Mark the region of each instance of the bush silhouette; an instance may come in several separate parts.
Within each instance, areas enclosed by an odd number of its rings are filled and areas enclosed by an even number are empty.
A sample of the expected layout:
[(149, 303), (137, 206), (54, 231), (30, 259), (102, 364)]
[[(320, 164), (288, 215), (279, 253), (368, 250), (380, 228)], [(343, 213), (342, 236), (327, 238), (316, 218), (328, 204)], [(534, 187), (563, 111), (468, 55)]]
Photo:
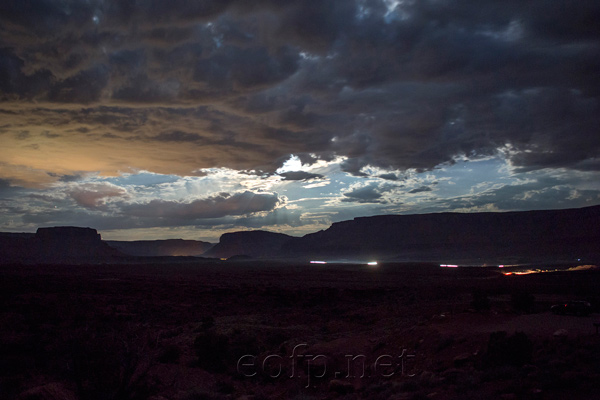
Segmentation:
[(79, 332), (75, 339), (71, 342), (72, 377), (80, 399), (85, 400), (109, 400), (124, 399), (135, 400), (147, 398), (156, 390), (147, 379), (147, 371), (150, 364), (146, 362), (144, 354), (145, 350), (141, 340), (126, 334), (132, 332), (117, 332), (113, 331), (100, 334), (85, 332)]
[(484, 365), (488, 367), (497, 366), (521, 366), (527, 363), (530, 363), (532, 359), (533, 347), (532, 343), (525, 333), (521, 332), (517, 332), (509, 337), (505, 331), (491, 332), (486, 353), (484, 357)]
[(161, 363), (175, 363), (178, 361), (181, 354), (181, 350), (178, 346), (174, 345), (167, 345), (160, 353), (156, 359)]
[(534, 303), (535, 299), (533, 295), (529, 293), (523, 292), (518, 292), (511, 295), (511, 305), (514, 311), (526, 313), (530, 313), (533, 312)]
[(215, 321), (214, 317), (210, 316), (206, 316), (202, 318), (201, 323), (201, 329), (204, 330), (208, 330), (214, 327), (215, 323)]
[(204, 369), (211, 372), (222, 372), (225, 368), (225, 362), (229, 348), (229, 341), (227, 336), (211, 331), (206, 331), (199, 334), (194, 341), (194, 347), (196, 354), (198, 357), (198, 365)]
[(475, 311), (482, 311), (489, 310), (490, 308), (490, 302), (488, 297), (485, 293), (478, 291), (476, 291), (472, 293), (472, 297), (471, 306)]

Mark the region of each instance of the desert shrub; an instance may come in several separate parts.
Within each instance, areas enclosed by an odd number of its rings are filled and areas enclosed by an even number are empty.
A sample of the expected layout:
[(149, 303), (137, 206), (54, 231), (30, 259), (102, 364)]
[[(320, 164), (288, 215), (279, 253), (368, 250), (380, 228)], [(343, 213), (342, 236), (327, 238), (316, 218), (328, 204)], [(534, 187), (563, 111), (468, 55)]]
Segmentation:
[(453, 345), (455, 341), (453, 336), (447, 336), (440, 340), (440, 341), (436, 347), (436, 352), (439, 352)]
[(411, 400), (428, 400), (431, 398), (426, 395), (427, 394), (421, 393), (415, 393), (411, 398)]
[(225, 397), (220, 394), (216, 393), (213, 393), (205, 390), (197, 389), (193, 389), (187, 393), (184, 398), (186, 400), (223, 400)]
[(290, 339), (290, 335), (287, 333), (283, 331), (272, 331), (267, 334), (265, 339), (267, 344), (271, 347), (275, 347), (279, 346), (286, 341)]
[(231, 381), (219, 380), (216, 384), (216, 389), (219, 393), (226, 394), (232, 394), (235, 392), (235, 388)]
[(529, 313), (533, 312), (533, 308), (535, 299), (533, 295), (529, 293), (525, 292), (516, 292), (511, 295), (511, 305), (514, 311), (525, 313)]
[(162, 349), (157, 358), (157, 361), (161, 363), (176, 363), (179, 359), (181, 355), (181, 350), (178, 346), (171, 344), (173, 345), (168, 345)]
[(490, 308), (490, 302), (488, 296), (484, 292), (478, 291), (473, 291), (472, 296), (471, 307), (476, 311), (482, 311), (489, 310)]
[(244, 333), (240, 333), (233, 336), (229, 343), (229, 354), (232, 358), (236, 360), (240, 357), (244, 355), (251, 354), (258, 354), (264, 350), (256, 336)]
[(564, 378), (570, 378), (569, 376), (559, 372), (551, 370), (552, 371), (542, 371), (539, 379), (542, 389), (552, 392), (573, 390), (575, 382), (569, 379)]
[(524, 332), (517, 332), (509, 337), (505, 331), (491, 332), (486, 353), (484, 357), (484, 365), (489, 367), (492, 366), (501, 366), (505, 365), (520, 366), (531, 362), (533, 350), (533, 344)]
[(416, 381), (412, 380), (408, 380), (404, 381), (401, 381), (397, 389), (401, 392), (413, 392), (419, 389), (419, 387)]
[(210, 316), (206, 316), (202, 318), (201, 323), (201, 329), (204, 330), (208, 330), (215, 326), (215, 321), (214, 317)]
[(133, 400), (149, 398), (155, 391), (154, 385), (146, 379), (149, 365), (144, 358), (144, 350), (143, 346), (136, 336), (129, 336), (125, 333), (119, 332), (108, 332), (101, 334), (88, 332), (79, 333), (71, 344), (72, 377), (76, 385), (79, 398), (83, 400), (95, 400), (128, 399)]
[(227, 358), (229, 347), (229, 340), (227, 336), (222, 334), (211, 331), (207, 331), (199, 334), (194, 341), (194, 347), (198, 360), (198, 365), (208, 371), (215, 372), (223, 371), (225, 368), (225, 361)]

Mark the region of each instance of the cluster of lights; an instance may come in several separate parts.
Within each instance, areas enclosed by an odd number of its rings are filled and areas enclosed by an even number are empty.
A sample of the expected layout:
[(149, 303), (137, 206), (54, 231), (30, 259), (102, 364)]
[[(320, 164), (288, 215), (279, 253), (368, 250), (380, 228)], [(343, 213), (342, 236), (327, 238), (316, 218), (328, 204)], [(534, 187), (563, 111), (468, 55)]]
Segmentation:
[[(309, 262), (311, 263), (309, 264), (327, 264), (329, 263), (327, 261), (315, 260)], [(377, 266), (379, 262), (375, 261), (369, 261), (368, 263), (367, 261), (366, 265), (373, 266)], [(350, 264), (355, 264), (355, 262), (330, 262), (335, 264), (339, 263)], [(365, 264), (364, 262), (356, 262), (356, 264)]]
[(531, 270), (516, 271), (512, 272), (507, 272), (503, 273), (505, 276), (510, 275), (524, 275), (541, 273), (557, 271), (557, 269), (551, 270), (543, 270), (539, 269), (533, 270), (529, 269)]

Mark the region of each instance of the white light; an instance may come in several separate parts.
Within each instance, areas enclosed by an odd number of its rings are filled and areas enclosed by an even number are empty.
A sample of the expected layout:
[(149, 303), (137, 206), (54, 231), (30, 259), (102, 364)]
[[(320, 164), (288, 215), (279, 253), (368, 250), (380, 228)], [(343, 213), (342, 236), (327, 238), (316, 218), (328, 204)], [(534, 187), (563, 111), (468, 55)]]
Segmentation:
[(441, 264), (440, 267), (455, 268), (459, 267), (458, 266), (458, 265), (445, 264)]
[(311, 264), (327, 264), (327, 262), (325, 261), (310, 261)]
[(275, 172), (279, 174), (286, 172), (290, 172), (301, 171), (302, 169), (302, 163), (299, 157), (295, 155), (291, 155), (289, 159), (283, 163), (282, 167), (278, 168)]
[(376, 261), (370, 261), (372, 262), (368, 262), (367, 265), (374, 266), (378, 265), (378, 262)]

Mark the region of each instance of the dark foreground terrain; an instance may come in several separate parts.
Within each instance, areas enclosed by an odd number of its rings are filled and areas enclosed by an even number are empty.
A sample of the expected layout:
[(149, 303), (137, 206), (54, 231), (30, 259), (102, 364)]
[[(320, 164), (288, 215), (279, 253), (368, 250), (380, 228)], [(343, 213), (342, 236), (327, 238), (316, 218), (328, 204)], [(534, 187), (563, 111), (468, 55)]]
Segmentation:
[[(2, 266), (0, 272), (0, 399), (150, 399), (158, 400), (243, 399), (497, 399), (597, 399), (600, 376), (600, 338), (593, 323), (600, 322), (598, 312), (600, 271), (591, 269), (522, 275), (504, 275), (499, 268), (443, 268), (431, 265), (300, 265), (259, 262), (203, 262), (154, 265)], [(588, 317), (555, 315), (549, 312), (551, 304), (574, 299), (590, 301), (595, 311)]]

